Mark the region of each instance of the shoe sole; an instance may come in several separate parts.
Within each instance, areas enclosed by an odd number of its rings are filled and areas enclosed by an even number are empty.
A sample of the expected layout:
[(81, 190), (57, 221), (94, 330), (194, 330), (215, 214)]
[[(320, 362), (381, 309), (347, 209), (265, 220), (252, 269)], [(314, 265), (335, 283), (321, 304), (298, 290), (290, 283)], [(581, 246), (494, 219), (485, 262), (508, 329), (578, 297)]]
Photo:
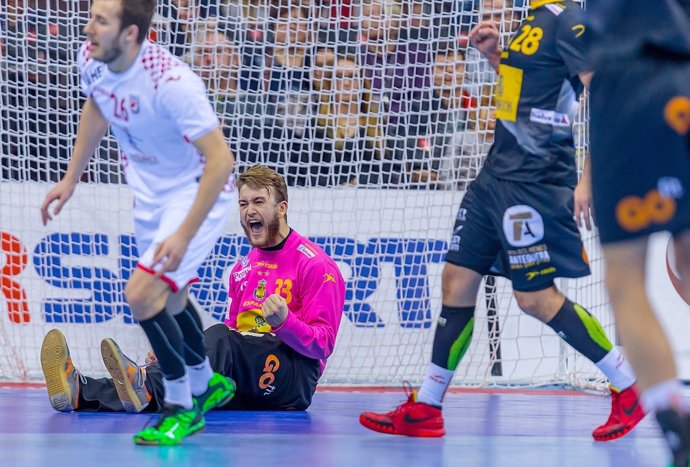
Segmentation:
[(143, 404), (140, 400), (130, 380), (126, 370), (128, 365), (121, 356), (121, 351), (116, 343), (110, 338), (102, 339), (101, 346), (101, 353), (103, 362), (112, 378), (119, 398), (125, 410), (130, 413), (140, 413), (149, 403)]
[(421, 429), (413, 431), (402, 432), (391, 426), (383, 425), (371, 420), (363, 415), (360, 415), (359, 421), (362, 426), (373, 431), (385, 434), (402, 436), (431, 438), (432, 437), (443, 437), (446, 433), (444, 428), (438, 429)]
[(201, 431), (205, 428), (206, 424), (203, 417), (200, 422), (190, 428), (190, 432), (183, 438), (170, 442), (157, 442), (154, 440), (147, 440), (135, 437), (134, 438), (134, 442), (136, 445), (147, 446), (175, 446), (180, 444), (182, 440), (187, 438)]
[(48, 394), (51, 405), (56, 410), (62, 412), (67, 412), (75, 410), (76, 406), (75, 395), (72, 391), (66, 377), (65, 368), (69, 356), (69, 352), (66, 340), (63, 334), (58, 329), (53, 329), (46, 334), (42, 343), (40, 356), (42, 368), (47, 387)]

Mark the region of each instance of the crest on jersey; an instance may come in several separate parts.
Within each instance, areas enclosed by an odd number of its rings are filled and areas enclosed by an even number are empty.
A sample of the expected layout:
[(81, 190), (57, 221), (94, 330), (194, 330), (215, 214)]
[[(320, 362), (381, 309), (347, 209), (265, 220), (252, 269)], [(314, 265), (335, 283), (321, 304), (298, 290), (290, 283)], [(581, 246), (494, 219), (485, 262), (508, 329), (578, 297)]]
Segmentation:
[(259, 279), (257, 286), (254, 291), (254, 298), (257, 300), (261, 300), (265, 299), (266, 295), (266, 284), (267, 284), (266, 280), (262, 279), (260, 281)]
[(130, 95), (129, 98), (129, 110), (133, 113), (138, 113), (140, 109), (139, 99), (138, 97), (134, 95)]

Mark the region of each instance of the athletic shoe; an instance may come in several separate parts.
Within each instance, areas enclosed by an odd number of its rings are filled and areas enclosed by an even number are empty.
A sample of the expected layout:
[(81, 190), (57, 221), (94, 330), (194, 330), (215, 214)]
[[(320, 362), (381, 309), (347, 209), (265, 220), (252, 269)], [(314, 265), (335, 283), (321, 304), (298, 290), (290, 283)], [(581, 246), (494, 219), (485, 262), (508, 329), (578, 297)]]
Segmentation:
[(147, 389), (145, 384), (146, 378), (146, 372), (145, 368), (137, 366), (135, 362), (128, 358), (121, 350), (114, 340), (110, 338), (102, 339), (101, 346), (101, 353), (103, 361), (108, 371), (112, 378), (119, 398), (125, 410), (131, 413), (139, 413), (147, 407), (151, 399), (151, 395)]
[(188, 409), (178, 406), (172, 406), (164, 405), (162, 413), (156, 424), (147, 427), (138, 433), (134, 435), (134, 443), (140, 445), (155, 445), (170, 446), (180, 444), (183, 439), (201, 430), (205, 427), (205, 420), (198, 405), (195, 400), (193, 409)]
[(65, 337), (59, 329), (53, 329), (45, 335), (41, 348), (41, 363), (51, 405), (56, 411), (69, 412), (78, 409), (80, 385), (86, 383), (84, 376), (74, 367)]
[(656, 417), (673, 455), (673, 463), (670, 467), (686, 467), (690, 466), (690, 416), (687, 414), (681, 414), (675, 410), (671, 409), (656, 412)]
[(234, 396), (236, 391), (236, 385), (233, 379), (222, 375), (213, 371), (213, 375), (209, 382), (207, 391), (203, 394), (195, 397), (203, 415), (209, 411), (216, 408), (221, 407), (230, 402)]
[(602, 425), (596, 428), (592, 433), (593, 438), (597, 441), (608, 441), (620, 438), (628, 433), (644, 418), (645, 414), (639, 401), (638, 388), (634, 385), (618, 393), (612, 386), (611, 391), (611, 412), (607, 421)]
[(444, 423), (441, 408), (424, 403), (416, 402), (416, 393), (412, 392), (407, 401), (390, 412), (384, 413), (365, 412), (360, 415), (359, 421), (363, 426), (376, 432), (414, 437), (441, 437), (445, 435)]

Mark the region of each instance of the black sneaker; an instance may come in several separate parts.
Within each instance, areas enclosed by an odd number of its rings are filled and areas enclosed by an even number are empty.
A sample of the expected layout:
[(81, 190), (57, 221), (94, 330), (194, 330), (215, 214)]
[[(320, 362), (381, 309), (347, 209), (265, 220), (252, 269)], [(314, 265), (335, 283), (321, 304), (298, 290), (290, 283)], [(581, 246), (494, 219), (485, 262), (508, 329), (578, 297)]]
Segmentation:
[(656, 417), (673, 455), (673, 467), (688, 467), (690, 460), (690, 416), (687, 414), (682, 414), (675, 410), (671, 409), (656, 412)]

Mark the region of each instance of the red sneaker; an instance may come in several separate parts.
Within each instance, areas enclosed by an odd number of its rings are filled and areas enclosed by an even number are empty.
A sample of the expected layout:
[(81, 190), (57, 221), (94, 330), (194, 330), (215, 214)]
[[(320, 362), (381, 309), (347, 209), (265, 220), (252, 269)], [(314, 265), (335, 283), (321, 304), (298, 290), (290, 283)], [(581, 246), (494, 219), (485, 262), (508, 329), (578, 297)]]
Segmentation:
[(364, 412), (360, 416), (359, 421), (363, 426), (376, 432), (414, 437), (441, 437), (445, 435), (444, 423), (441, 408), (424, 403), (415, 402), (416, 393), (412, 393), (406, 402), (387, 413)]
[(620, 392), (611, 387), (611, 394), (612, 398), (610, 415), (607, 421), (593, 431), (592, 436), (597, 441), (608, 441), (620, 438), (632, 430), (645, 416), (639, 401), (638, 388), (634, 385)]

